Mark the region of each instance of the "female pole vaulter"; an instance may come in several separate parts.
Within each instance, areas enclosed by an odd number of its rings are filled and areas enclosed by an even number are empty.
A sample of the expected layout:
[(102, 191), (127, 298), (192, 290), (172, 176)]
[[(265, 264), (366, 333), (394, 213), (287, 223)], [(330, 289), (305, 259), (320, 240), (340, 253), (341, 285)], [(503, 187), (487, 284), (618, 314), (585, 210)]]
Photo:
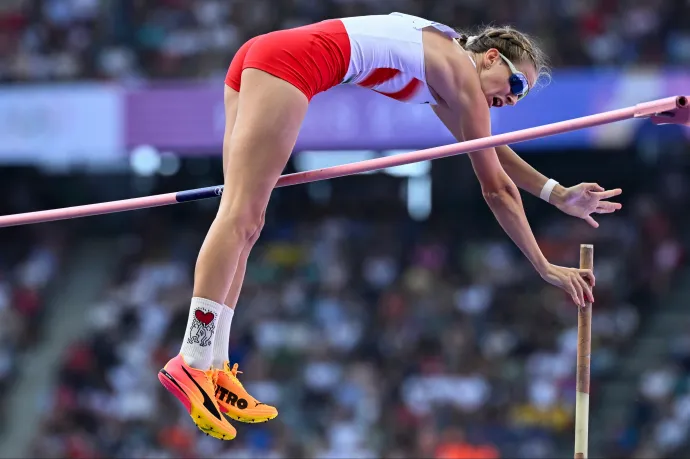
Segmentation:
[[(159, 381), (184, 404), (196, 425), (210, 436), (227, 440), (235, 439), (236, 431), (225, 416), (243, 422), (263, 422), (277, 417), (277, 408), (256, 401), (239, 382), (237, 366), (229, 367), (228, 345), (231, 322), (245, 273), (247, 258), (260, 233), (270, 195), (291, 154), (312, 96), (341, 84), (358, 85), (405, 103), (430, 104), (439, 118), (460, 142), (490, 136), (490, 107), (513, 106), (531, 91), (539, 77), (547, 72), (544, 55), (528, 36), (508, 27), (488, 27), (470, 37), (440, 23), (400, 13), (393, 14), (335, 19), (255, 37), (240, 47), (228, 70), (224, 91), (226, 122), (223, 152), (225, 186), (218, 212), (199, 253), (187, 327), (179, 355), (170, 360), (159, 373)], [(590, 214), (615, 212), (621, 204), (605, 201), (621, 193), (620, 189), (607, 191), (595, 184), (583, 184), (567, 189), (541, 175), (507, 147), (475, 151), (469, 155), (485, 199), (499, 223), (545, 281), (568, 292), (577, 306), (593, 300), (591, 288), (595, 281), (592, 271), (558, 266), (549, 263), (540, 250), (526, 218), (518, 187), (549, 201), (563, 211), (598, 226)]]

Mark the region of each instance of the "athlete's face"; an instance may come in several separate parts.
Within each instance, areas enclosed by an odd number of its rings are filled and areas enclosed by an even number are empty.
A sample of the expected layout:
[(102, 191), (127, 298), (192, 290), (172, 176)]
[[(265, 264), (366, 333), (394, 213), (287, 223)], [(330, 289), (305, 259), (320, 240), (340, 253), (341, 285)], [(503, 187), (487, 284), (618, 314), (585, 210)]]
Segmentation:
[[(477, 62), (479, 70), (480, 82), (489, 107), (502, 107), (506, 105), (516, 105), (519, 96), (513, 93), (509, 80), (513, 72), (511, 70), (509, 66), (496, 49), (491, 49), (484, 53), (483, 57)], [(515, 62), (514, 64), (517, 70), (525, 75), (529, 83), (530, 88), (533, 87), (537, 77), (535, 67), (528, 63)]]

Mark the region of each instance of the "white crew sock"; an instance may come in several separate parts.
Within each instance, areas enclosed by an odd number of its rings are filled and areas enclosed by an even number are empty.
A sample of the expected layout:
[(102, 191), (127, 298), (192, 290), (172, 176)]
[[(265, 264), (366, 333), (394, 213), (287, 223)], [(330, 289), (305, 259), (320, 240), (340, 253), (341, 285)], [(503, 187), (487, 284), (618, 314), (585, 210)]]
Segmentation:
[(190, 311), (186, 330), (180, 352), (187, 364), (194, 368), (202, 370), (209, 370), (213, 358), (214, 340), (222, 312), (226, 308), (225, 306), (203, 298), (194, 297), (191, 301)]
[(223, 370), (225, 361), (229, 361), (229, 341), (231, 325), (234, 314), (234, 309), (226, 306), (220, 316), (217, 329), (217, 334), (214, 341), (212, 367)]

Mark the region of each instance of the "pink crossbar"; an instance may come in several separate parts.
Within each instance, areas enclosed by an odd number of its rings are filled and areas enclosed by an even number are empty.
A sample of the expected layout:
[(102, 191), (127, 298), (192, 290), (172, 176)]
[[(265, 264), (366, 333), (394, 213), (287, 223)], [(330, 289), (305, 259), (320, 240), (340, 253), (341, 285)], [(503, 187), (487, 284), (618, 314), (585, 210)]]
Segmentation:
[[(442, 158), (563, 133), (616, 122), (633, 118), (650, 118), (656, 124), (682, 124), (689, 125), (690, 113), (688, 96), (676, 96), (639, 104), (635, 106), (550, 124), (463, 142), (418, 151), (315, 170), (285, 175), (279, 178), (276, 187), (290, 186), (398, 166), (411, 163)], [(199, 193), (194, 190), (79, 206), (4, 216), (0, 217), (0, 227), (4, 227), (67, 219), (168, 205), (190, 200), (221, 196), (223, 187), (219, 186), (206, 189)], [(181, 199), (184, 194), (194, 197)]]

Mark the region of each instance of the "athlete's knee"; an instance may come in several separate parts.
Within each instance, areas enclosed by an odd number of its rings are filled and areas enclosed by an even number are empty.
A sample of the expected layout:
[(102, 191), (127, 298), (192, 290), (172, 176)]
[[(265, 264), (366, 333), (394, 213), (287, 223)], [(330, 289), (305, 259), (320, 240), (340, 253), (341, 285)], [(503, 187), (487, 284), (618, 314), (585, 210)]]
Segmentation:
[(224, 212), (222, 208), (215, 218), (221, 220), (223, 224), (232, 235), (238, 239), (248, 244), (254, 244), (258, 238), (265, 222), (264, 212), (248, 210), (236, 211), (230, 210)]
[(265, 209), (260, 215), (259, 224), (256, 231), (253, 234), (248, 241), (248, 244), (251, 248), (257, 242), (260, 236), (260, 234), (265, 224)]

